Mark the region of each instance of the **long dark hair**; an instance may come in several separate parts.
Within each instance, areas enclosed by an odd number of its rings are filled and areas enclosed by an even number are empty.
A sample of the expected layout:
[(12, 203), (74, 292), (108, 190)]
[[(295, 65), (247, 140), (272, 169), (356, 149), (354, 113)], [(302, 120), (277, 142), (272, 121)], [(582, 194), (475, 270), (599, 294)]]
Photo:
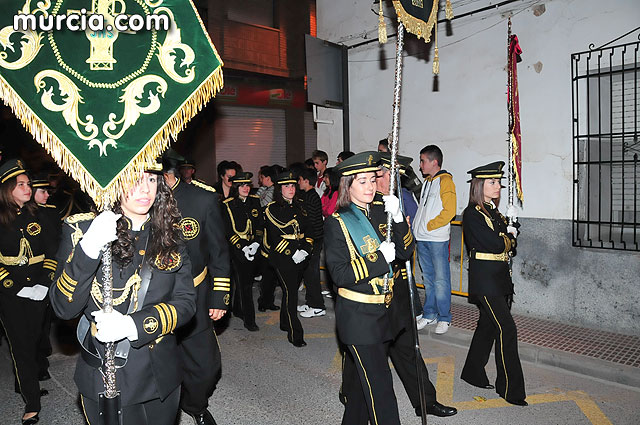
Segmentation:
[[(150, 216), (150, 235), (145, 257), (150, 262), (154, 262), (157, 256), (161, 263), (168, 262), (171, 253), (178, 251), (178, 246), (182, 241), (182, 233), (179, 224), (181, 216), (171, 190), (162, 176), (158, 176), (156, 197), (152, 207), (149, 212)], [(117, 221), (117, 232), (118, 238), (112, 245), (113, 257), (118, 264), (123, 267), (128, 265), (134, 258), (134, 241), (127, 221), (124, 216)], [(122, 209), (119, 201), (114, 207), (114, 212), (122, 214)]]
[[(486, 210), (484, 198), (484, 184), (487, 179), (472, 178), (470, 185), (469, 200), (468, 207), (472, 207), (479, 206), (485, 214), (489, 215), (488, 211)], [(496, 208), (499, 206), (500, 198), (493, 199), (493, 203), (495, 204)]]
[(329, 180), (329, 184), (325, 190), (323, 194), (329, 197), (333, 196), (333, 193), (339, 190), (340, 182), (341, 184), (341, 178), (339, 174), (331, 167), (326, 169), (324, 175), (328, 176)]
[[(17, 176), (16, 176), (9, 179), (0, 185), (0, 224), (4, 227), (10, 227), (14, 220), (16, 219), (19, 208), (18, 204), (14, 201), (12, 193), (17, 184)], [(37, 208), (33, 198), (24, 204), (23, 208), (27, 210), (30, 214), (36, 216)]]
[[(279, 205), (288, 205), (288, 203), (285, 199), (282, 194), (282, 184), (275, 184), (274, 195), (273, 200)], [(292, 200), (292, 205), (300, 207), (299, 188), (294, 184), (296, 191)]]
[(354, 175), (344, 176), (340, 177), (338, 192), (338, 198), (336, 204), (336, 210), (349, 206), (351, 202), (351, 198), (350, 194), (349, 189), (354, 180), (356, 176), (354, 173)]

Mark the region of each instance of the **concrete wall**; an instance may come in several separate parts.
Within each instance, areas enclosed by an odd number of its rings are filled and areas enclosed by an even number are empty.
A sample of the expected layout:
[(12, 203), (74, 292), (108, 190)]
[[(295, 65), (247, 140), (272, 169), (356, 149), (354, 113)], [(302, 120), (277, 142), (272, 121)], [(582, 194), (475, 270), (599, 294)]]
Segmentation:
[[(468, 198), (467, 170), (492, 161), (507, 159), (506, 60), (507, 16), (512, 15), (512, 30), (519, 38), (523, 52), (518, 71), (523, 147), (523, 186), (525, 199), (522, 212), (523, 232), (513, 275), (519, 287), (515, 311), (536, 316), (624, 332), (640, 333), (638, 297), (640, 257), (638, 253), (574, 248), (571, 244), (572, 193), (571, 53), (587, 50), (591, 42), (599, 46), (636, 27), (640, 13), (638, 0), (584, 1), (553, 0), (545, 2), (520, 1), (501, 8), (452, 21), (453, 36), (446, 36), (443, 24), (438, 36), (440, 64), (439, 91), (434, 93), (432, 72), (433, 46), (416, 41), (407, 33), (400, 115), (400, 153), (413, 157), (416, 168), (419, 151), (426, 144), (437, 143), (444, 152), (444, 168), (453, 173), (458, 195), (458, 214), (466, 206)], [(382, 47), (376, 42), (349, 49), (349, 63), (351, 147), (354, 151), (376, 148), (378, 140), (386, 136), (391, 128), (394, 74), (395, 38)], [(377, 17), (371, 10), (372, 0), (354, 0), (336, 5), (333, 0), (317, 0), (318, 37), (351, 46), (377, 37)], [(341, 151), (341, 132), (334, 126), (318, 127), (318, 146), (329, 151)], [(388, 2), (385, 12), (389, 34), (395, 33), (395, 13)], [(460, 15), (470, 8), (457, 8), (454, 0), (454, 13)], [(474, 9), (489, 5), (486, 1), (472, 3)], [(617, 43), (634, 41), (636, 34)]]

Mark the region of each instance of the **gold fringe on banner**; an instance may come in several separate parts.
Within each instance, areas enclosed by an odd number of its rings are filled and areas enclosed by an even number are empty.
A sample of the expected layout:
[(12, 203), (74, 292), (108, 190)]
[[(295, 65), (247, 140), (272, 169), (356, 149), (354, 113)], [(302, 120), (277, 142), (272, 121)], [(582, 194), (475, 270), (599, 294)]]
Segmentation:
[(419, 38), (423, 38), (426, 43), (430, 42), (431, 34), (434, 24), (437, 20), (437, 15), (439, 2), (436, 0), (433, 1), (432, 9), (427, 22), (416, 18), (406, 12), (399, 0), (393, 0), (394, 7), (396, 11), (398, 19), (405, 27), (407, 31), (415, 35)]
[(63, 171), (67, 173), (80, 184), (81, 189), (89, 195), (100, 209), (119, 200), (124, 188), (131, 187), (139, 179), (147, 164), (153, 163), (168, 147), (171, 142), (187, 124), (223, 86), (222, 63), (180, 107), (165, 123), (118, 175), (105, 187), (101, 186), (74, 155), (17, 94), (4, 78), (0, 77), (0, 96), (6, 105), (10, 107), (25, 128), (45, 149), (54, 159)]
[(451, 20), (452, 20), (454, 16), (452, 8), (451, 1), (450, 0), (446, 0), (445, 15), (446, 19)]
[(384, 20), (383, 11), (383, 0), (380, 0), (379, 5), (379, 21), (378, 36), (378, 40), (380, 44), (383, 44), (387, 42), (387, 33), (386, 24)]

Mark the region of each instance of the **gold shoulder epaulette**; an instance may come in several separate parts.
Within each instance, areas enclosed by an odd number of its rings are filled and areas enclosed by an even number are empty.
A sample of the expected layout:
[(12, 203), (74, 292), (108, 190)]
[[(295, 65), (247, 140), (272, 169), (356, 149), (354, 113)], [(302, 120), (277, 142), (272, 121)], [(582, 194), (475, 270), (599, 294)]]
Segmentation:
[(384, 202), (378, 201), (373, 201), (373, 204), (376, 205), (384, 205)]
[(46, 204), (38, 204), (39, 207), (55, 209), (58, 208), (54, 205)]
[(259, 196), (254, 194), (251, 194), (248, 196), (259, 199), (260, 198)]
[(224, 203), (225, 203), (225, 204), (230, 202), (230, 201), (234, 200), (234, 197), (230, 197), (226, 199), (222, 202)]
[(83, 221), (87, 221), (92, 220), (96, 217), (95, 213), (80, 213), (69, 216), (65, 219), (65, 223), (70, 224), (75, 224)]
[(192, 182), (191, 182), (193, 185), (203, 189), (214, 193), (216, 192), (215, 188), (206, 184), (196, 180), (192, 180)]

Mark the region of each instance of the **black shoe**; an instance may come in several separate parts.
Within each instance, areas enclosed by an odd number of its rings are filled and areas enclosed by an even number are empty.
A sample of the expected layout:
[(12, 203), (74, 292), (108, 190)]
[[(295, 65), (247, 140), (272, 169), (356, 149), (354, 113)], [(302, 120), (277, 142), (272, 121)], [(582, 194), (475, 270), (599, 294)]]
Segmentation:
[(280, 310), (280, 307), (274, 304), (269, 305), (271, 306), (258, 306), (258, 311), (263, 312), (264, 312), (267, 310), (276, 311)]
[(51, 377), (48, 371), (44, 370), (46, 371), (40, 373), (38, 377), (38, 380), (41, 381), (45, 381), (51, 379)]
[(244, 326), (248, 331), (253, 332), (259, 331), (259, 327), (254, 323), (255, 324), (244, 324)]
[(484, 389), (495, 389), (494, 385), (488, 383), (486, 384), (476, 384), (467, 380), (463, 378), (462, 379), (462, 380), (473, 386)]
[(22, 419), (22, 425), (31, 425), (35, 424), (39, 422), (39, 414), (36, 414), (36, 415), (30, 418), (26, 419)]
[[(436, 401), (434, 404), (427, 406), (427, 414), (439, 417), (446, 417), (455, 415), (457, 413), (457, 409), (453, 407), (445, 406)], [(420, 406), (415, 408), (416, 416), (421, 417), (422, 415), (422, 411)]]
[(217, 425), (213, 417), (209, 411), (205, 410), (203, 413), (194, 415), (190, 415), (192, 416), (194, 420), (196, 425)]
[(49, 394), (48, 390), (44, 389), (40, 389), (40, 396), (45, 396), (49, 395)]
[(506, 400), (508, 403), (519, 406), (528, 406), (528, 404), (524, 399), (522, 400)]
[(292, 346), (293, 345), (296, 347), (303, 347), (307, 346), (307, 343), (303, 340), (301, 341), (296, 341), (292, 342)]

